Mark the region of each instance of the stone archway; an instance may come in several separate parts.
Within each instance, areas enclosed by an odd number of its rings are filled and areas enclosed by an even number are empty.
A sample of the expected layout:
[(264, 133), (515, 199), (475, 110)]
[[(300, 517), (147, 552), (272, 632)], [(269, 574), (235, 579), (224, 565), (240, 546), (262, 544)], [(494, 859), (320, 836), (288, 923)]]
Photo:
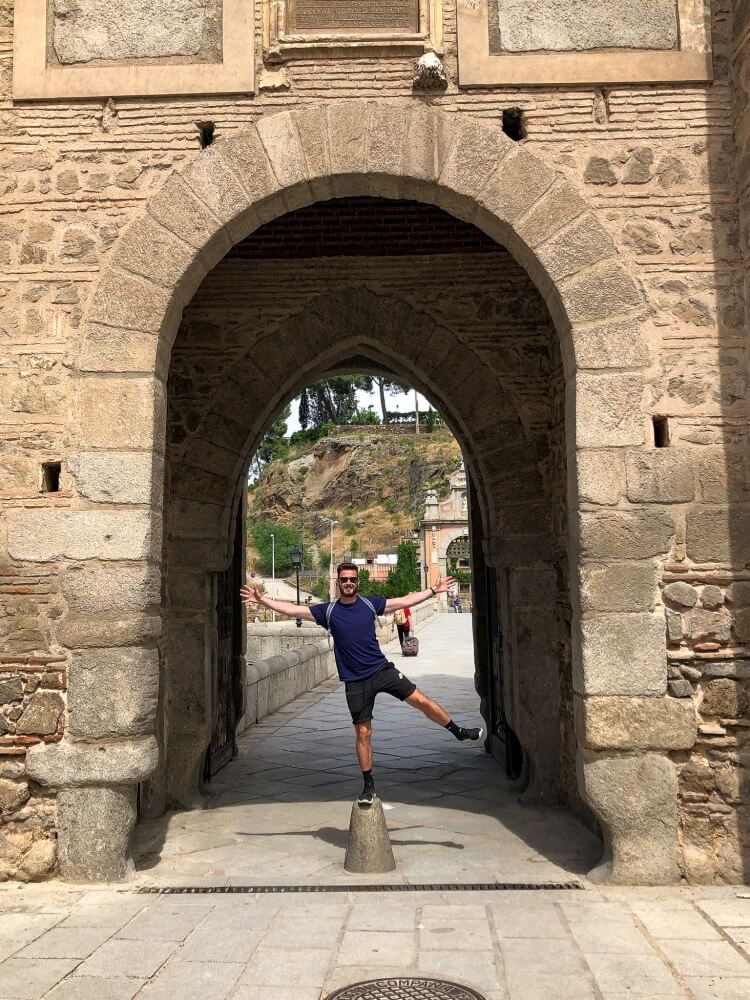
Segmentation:
[[(648, 421), (642, 384), (649, 353), (639, 328), (642, 293), (618, 259), (612, 240), (576, 190), (547, 165), (485, 122), (418, 107), (353, 101), (269, 116), (252, 128), (212, 145), (167, 181), (115, 246), (90, 303), (77, 368), (77, 495), (70, 510), (22, 512), (9, 526), (9, 550), (16, 555), (46, 547), (65, 560), (118, 560), (117, 586), (103, 570), (100, 584), (112, 597), (94, 611), (76, 613), (76, 628), (68, 631), (72, 655), (68, 731), (61, 744), (34, 748), (29, 755), (29, 774), (59, 791), (61, 871), (70, 878), (98, 878), (124, 875), (137, 785), (153, 771), (157, 757), (152, 693), (158, 672), (158, 613), (165, 380), (180, 313), (203, 278), (232, 245), (272, 218), (315, 201), (360, 194), (429, 202), (478, 227), (506, 247), (528, 272), (547, 304), (560, 338), (566, 375), (574, 660), (580, 782), (583, 793), (601, 821), (606, 841), (605, 873), (623, 882), (666, 882), (677, 878), (677, 787), (675, 769), (667, 756), (674, 730), (655, 721), (683, 707), (665, 697), (667, 679), (663, 621), (654, 616), (655, 562), (672, 544), (673, 522), (659, 511), (628, 501), (618, 449), (645, 447)], [(123, 657), (123, 702), (116, 717), (104, 722), (92, 691), (99, 670)], [(627, 563), (633, 581), (624, 602), (610, 598), (620, 562)], [(608, 490), (606, 511), (587, 505), (594, 491)], [(502, 539), (491, 538), (486, 559), (502, 561)], [(262, 376), (271, 383), (280, 376), (272, 358)], [(113, 632), (110, 605), (123, 609)], [(609, 733), (606, 721), (617, 718), (616, 732)]]

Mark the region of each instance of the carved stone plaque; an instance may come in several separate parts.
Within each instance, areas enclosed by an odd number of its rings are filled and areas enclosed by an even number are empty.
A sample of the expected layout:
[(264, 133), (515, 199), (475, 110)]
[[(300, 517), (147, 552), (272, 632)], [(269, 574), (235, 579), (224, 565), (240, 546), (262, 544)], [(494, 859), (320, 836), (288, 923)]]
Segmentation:
[(419, 0), (289, 0), (288, 29), (291, 33), (320, 34), (362, 33), (417, 33), (419, 28)]

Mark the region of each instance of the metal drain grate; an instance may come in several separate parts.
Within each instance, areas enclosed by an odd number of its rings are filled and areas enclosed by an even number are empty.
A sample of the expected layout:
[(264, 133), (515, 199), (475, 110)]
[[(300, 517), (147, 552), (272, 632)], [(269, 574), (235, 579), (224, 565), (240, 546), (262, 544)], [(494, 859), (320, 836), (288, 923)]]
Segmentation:
[(354, 984), (338, 990), (328, 995), (328, 1000), (485, 1000), (480, 994), (470, 988), (444, 980), (419, 978), (394, 978), (373, 980)]
[(278, 894), (371, 892), (381, 893), (402, 892), (423, 892), (440, 891), (445, 892), (468, 891), (552, 891), (583, 890), (583, 886), (576, 881), (553, 883), (512, 883), (504, 882), (482, 883), (432, 884), (344, 884), (322, 885), (259, 885), (203, 886), (145, 886), (137, 889), (138, 893), (171, 895), (194, 894)]

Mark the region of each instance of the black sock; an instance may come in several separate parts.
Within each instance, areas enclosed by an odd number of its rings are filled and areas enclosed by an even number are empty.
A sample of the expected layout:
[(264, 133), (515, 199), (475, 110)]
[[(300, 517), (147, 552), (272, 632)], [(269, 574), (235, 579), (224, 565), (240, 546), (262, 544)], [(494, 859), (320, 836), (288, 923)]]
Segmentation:
[(365, 786), (374, 786), (374, 780), (373, 776), (372, 769), (366, 771), (362, 771)]
[(460, 733), (460, 728), (451, 720), (444, 726), (454, 737), (458, 737)]

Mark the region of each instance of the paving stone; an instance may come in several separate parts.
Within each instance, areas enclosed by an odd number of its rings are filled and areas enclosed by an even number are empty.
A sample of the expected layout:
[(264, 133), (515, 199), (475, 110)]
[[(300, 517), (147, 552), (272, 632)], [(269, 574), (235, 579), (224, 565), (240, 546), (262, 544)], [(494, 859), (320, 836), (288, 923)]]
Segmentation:
[[(0, 940), (9, 940), (20, 945), (24, 945), (42, 934), (60, 921), (62, 915), (54, 913), (25, 913), (3, 912), (0, 922)], [(0, 898), (0, 908), (3, 902)]]
[(710, 976), (731, 976), (750, 977), (750, 961), (741, 956), (727, 941), (703, 941), (698, 948), (693, 942), (677, 940), (660, 940), (660, 947), (681, 975), (693, 977)]
[(180, 957), (183, 961), (196, 962), (207, 961), (231, 963), (236, 962), (247, 962), (266, 932), (273, 915), (269, 913), (252, 914), (241, 910), (233, 914), (226, 912), (223, 908), (208, 916), (186, 939), (180, 952)]
[(552, 906), (541, 908), (536, 906), (527, 908), (522, 905), (509, 906), (492, 902), (489, 907), (493, 916), (497, 935), (501, 940), (514, 938), (533, 939), (556, 939), (568, 937), (568, 933), (563, 924), (558, 911)]
[(90, 928), (54, 928), (48, 931), (25, 948), (18, 956), (24, 958), (86, 958), (109, 938), (112, 932), (109, 928)]
[(510, 1000), (569, 1000), (600, 1000), (590, 980), (585, 974), (567, 975), (520, 973), (514, 973), (507, 976), (507, 987)]
[(96, 976), (104, 978), (125, 976), (142, 979), (148, 979), (162, 966), (174, 951), (175, 944), (171, 942), (111, 939), (98, 949), (76, 969), (76, 974), (84, 976)]
[(0, 964), (0, 988), (2, 996), (16, 1000), (37, 1000), (54, 986), (76, 967), (77, 959), (30, 959), (10, 958)]
[(418, 968), (425, 975), (448, 979), (471, 987), (482, 993), (495, 989), (502, 983), (503, 978), (495, 962), (495, 957), (492, 952), (462, 951), (445, 949), (441, 952), (427, 951), (419, 953)]
[(117, 938), (128, 939), (139, 939), (149, 941), (183, 941), (209, 913), (211, 908), (209, 905), (190, 905), (163, 907), (157, 905), (138, 914), (117, 933)]
[(690, 977), (684, 980), (696, 1000), (746, 1000), (750, 995), (750, 978), (697, 977)]
[(710, 900), (699, 901), (698, 905), (708, 916), (720, 926), (743, 927), (750, 927), (750, 899), (743, 899), (734, 898), (730, 899)]
[(293, 918), (280, 921), (276, 921), (273, 926), (263, 937), (263, 947), (294, 948), (302, 941), (308, 948), (333, 948), (336, 944), (341, 926), (341, 921), (320, 919), (311, 920), (304, 918)]
[(404, 966), (412, 965), (416, 959), (414, 933), (395, 931), (385, 935), (379, 932), (345, 931), (336, 958), (336, 965), (379, 965), (392, 964)]
[(678, 938), (682, 940), (697, 940), (701, 941), (720, 940), (720, 935), (705, 918), (690, 907), (686, 907), (678, 909), (666, 909), (662, 907), (653, 906), (646, 909), (639, 907), (634, 909), (638, 918), (644, 925), (650, 935), (657, 939), (668, 938)]
[(420, 925), (419, 942), (419, 950), (443, 950), (446, 946), (460, 950), (483, 951), (492, 950), (492, 938), (486, 917), (480, 920), (458, 918), (454, 920), (433, 918), (423, 919)]
[(147, 905), (142, 898), (137, 900), (122, 899), (117, 902), (101, 904), (84, 899), (81, 903), (74, 906), (69, 915), (60, 924), (60, 928), (110, 928), (114, 933)]
[(260, 949), (256, 951), (237, 985), (238, 997), (243, 989), (249, 993), (252, 988), (264, 986), (282, 987), (288, 989), (299, 987), (305, 988), (322, 987), (331, 957), (331, 949), (310, 949), (303, 947), (292, 949)]
[(586, 956), (587, 962), (602, 993), (627, 993), (632, 996), (644, 997), (661, 996), (684, 996), (682, 989), (665, 964), (657, 956), (641, 955), (627, 955), (595, 954)]
[(216, 1000), (223, 1000), (230, 995), (232, 989), (243, 971), (243, 964), (237, 963), (172, 961), (163, 968), (155, 979), (145, 985), (139, 996), (153, 1000)]
[(507, 974), (545, 974), (576, 975), (585, 972), (585, 966), (578, 950), (572, 942), (556, 941), (553, 948), (540, 947), (539, 940), (504, 939), (500, 945), (504, 964)]
[(612, 924), (600, 923), (594, 925), (587, 922), (571, 924), (571, 932), (584, 955), (593, 954), (654, 954), (653, 948), (644, 935), (635, 924), (617, 923)]
[(131, 1000), (143, 985), (140, 980), (129, 978), (112, 978), (105, 980), (94, 978), (72, 976), (62, 982), (51, 991), (48, 995), (49, 1000)]
[(363, 906), (355, 904), (347, 920), (347, 930), (354, 931), (413, 931), (416, 920), (416, 916), (413, 905), (407, 908), (384, 906), (374, 907), (370, 905)]

